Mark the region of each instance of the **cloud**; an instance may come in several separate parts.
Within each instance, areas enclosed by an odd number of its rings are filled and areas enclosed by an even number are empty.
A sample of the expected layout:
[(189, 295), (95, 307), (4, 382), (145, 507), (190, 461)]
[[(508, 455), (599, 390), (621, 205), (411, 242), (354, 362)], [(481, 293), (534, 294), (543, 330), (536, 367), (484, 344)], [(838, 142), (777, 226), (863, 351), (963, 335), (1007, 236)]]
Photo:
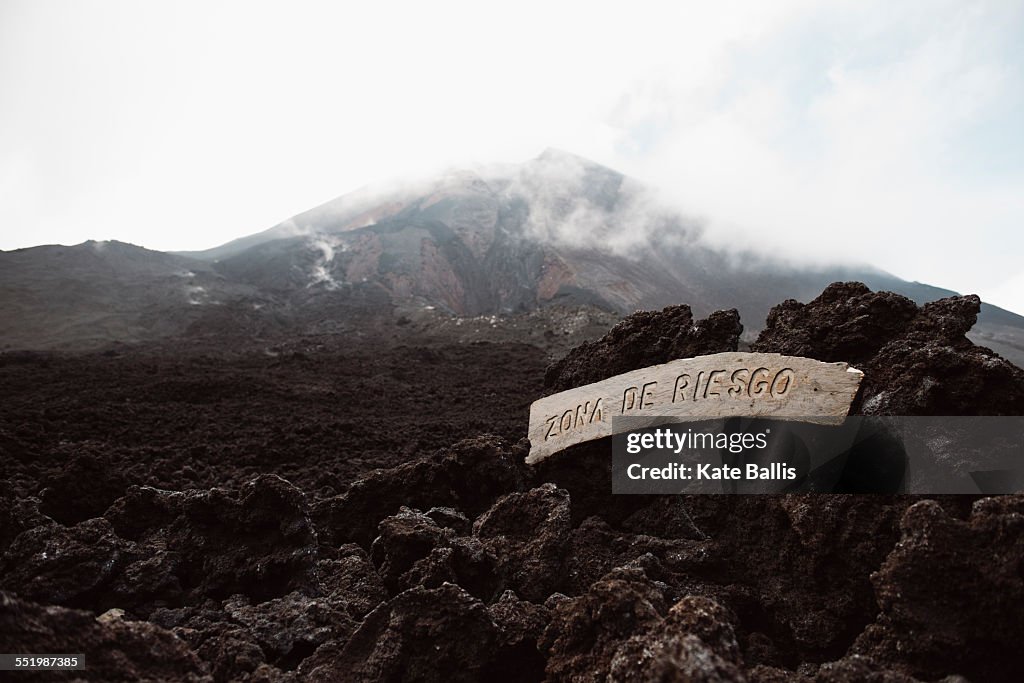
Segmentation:
[(677, 86), (655, 74), (628, 93), (620, 134), (635, 156), (631, 169), (642, 177), (673, 189), (681, 205), (708, 218), (708, 236), (725, 246), (747, 245), (771, 252), (817, 260), (870, 262), (903, 276), (967, 290), (983, 289), (997, 281), (1024, 247), (1019, 226), (1024, 215), (1024, 169), (1019, 161), (999, 169), (978, 139), (980, 131), (1024, 152), (1019, 133), (1021, 58), (1011, 26), (1020, 25), (1020, 4), (902, 4), (891, 22), (879, 20), (887, 11), (883, 5), (810, 11), (777, 32), (764, 35), (728, 53), (720, 72), (699, 83)]
[(258, 2), (5, 2), (0, 29), (0, 174), (0, 248), (112, 238), (162, 249), (199, 249), (258, 231), (357, 187), (399, 176), (421, 176), (455, 164), (524, 161), (550, 145), (572, 151), (652, 183), (688, 214), (705, 218), (708, 240), (808, 259), (869, 261), (902, 276), (969, 291), (997, 287), (1018, 269), (1014, 255), (1023, 252), (1024, 54), (1020, 32), (1024, 10), (1021, 2), (813, 2), (631, 3), (628, 8), (597, 3), (376, 3)]
[(524, 226), (527, 234), (538, 241), (580, 249), (609, 251), (622, 256), (642, 257), (654, 237), (662, 245), (672, 242), (680, 245), (694, 242), (701, 236), (702, 227), (660, 196), (656, 190), (578, 156), (559, 150), (549, 149), (537, 158), (519, 166), (481, 169), (481, 177), (511, 200), (525, 203), (530, 209)]

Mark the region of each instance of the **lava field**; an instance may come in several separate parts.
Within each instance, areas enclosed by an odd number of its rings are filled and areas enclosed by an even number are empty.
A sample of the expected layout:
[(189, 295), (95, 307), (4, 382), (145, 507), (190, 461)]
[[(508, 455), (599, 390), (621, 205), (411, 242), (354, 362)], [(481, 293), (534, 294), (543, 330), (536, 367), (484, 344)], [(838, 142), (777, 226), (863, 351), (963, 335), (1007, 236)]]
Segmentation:
[[(544, 395), (676, 358), (736, 350), (743, 327), (736, 311), (719, 311), (699, 321), (682, 305), (634, 315), (551, 362), (544, 348), (511, 339), (472, 342), (328, 336), (249, 346), (171, 340), (83, 354), (11, 351), (0, 355), (0, 652), (84, 652), (87, 671), (12, 673), (10, 680), (181, 681), (751, 681), (1018, 681), (1024, 668), (1024, 495), (927, 497), (906, 495), (612, 496), (608, 441), (579, 444), (534, 466), (525, 466), (528, 405)], [(977, 297), (953, 297), (919, 307), (906, 297), (839, 282), (806, 305), (787, 300), (774, 308), (752, 349), (850, 363), (866, 373), (852, 413), (871, 415), (1024, 415), (1024, 371), (965, 338), (981, 306)]]

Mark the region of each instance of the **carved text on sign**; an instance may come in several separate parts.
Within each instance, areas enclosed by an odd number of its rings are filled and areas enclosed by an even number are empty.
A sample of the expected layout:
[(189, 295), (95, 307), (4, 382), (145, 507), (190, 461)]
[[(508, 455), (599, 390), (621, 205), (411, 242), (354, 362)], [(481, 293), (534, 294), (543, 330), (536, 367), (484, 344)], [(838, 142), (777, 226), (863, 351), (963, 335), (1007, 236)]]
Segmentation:
[(863, 374), (843, 363), (825, 363), (811, 359), (770, 354), (732, 352), (679, 360), (630, 372), (540, 399), (531, 406), (529, 437), (532, 445), (527, 462), (536, 462), (550, 454), (574, 444), (611, 435), (611, 418), (618, 415), (652, 415), (677, 417), (681, 420), (732, 416), (827, 417), (846, 416)]

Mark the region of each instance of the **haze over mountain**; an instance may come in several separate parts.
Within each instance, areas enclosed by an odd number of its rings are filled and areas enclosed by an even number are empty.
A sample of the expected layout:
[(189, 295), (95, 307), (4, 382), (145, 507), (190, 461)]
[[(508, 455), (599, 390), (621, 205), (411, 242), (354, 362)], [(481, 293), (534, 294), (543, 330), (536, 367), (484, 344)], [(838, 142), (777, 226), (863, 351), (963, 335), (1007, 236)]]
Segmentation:
[[(903, 280), (870, 266), (804, 266), (785, 261), (784, 254), (756, 254), (739, 245), (726, 250), (703, 239), (699, 224), (680, 214), (651, 190), (615, 171), (561, 151), (550, 150), (522, 164), (453, 171), (424, 182), (381, 191), (365, 190), (337, 198), (269, 229), (205, 251), (171, 254), (114, 242), (89, 242), (72, 247), (46, 246), (0, 253), (0, 314), (8, 324), (0, 336), (2, 348), (71, 348), (190, 334), (235, 333), (255, 336), (345, 330), (365, 319), (390, 320), (414, 311), (431, 311), (430, 315), (507, 316), (555, 306), (587, 305), (616, 313), (688, 302), (699, 316), (720, 308), (739, 308), (748, 335), (762, 328), (769, 307), (789, 297), (807, 301), (835, 280), (861, 280), (874, 289), (897, 291), (920, 303), (951, 295), (951, 291)], [(972, 335), (976, 342), (990, 347), (1019, 364), (1024, 363), (1024, 317), (986, 304)]]

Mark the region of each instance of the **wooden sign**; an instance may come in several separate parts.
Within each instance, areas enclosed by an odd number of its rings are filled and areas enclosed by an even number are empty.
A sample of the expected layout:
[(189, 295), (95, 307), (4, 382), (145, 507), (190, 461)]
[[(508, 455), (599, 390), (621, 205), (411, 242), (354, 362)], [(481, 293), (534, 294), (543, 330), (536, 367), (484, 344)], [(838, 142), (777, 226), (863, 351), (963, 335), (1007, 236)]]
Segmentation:
[(633, 371), (536, 400), (531, 406), (528, 436), (532, 446), (526, 462), (531, 465), (571, 445), (612, 435), (612, 418), (616, 416), (664, 416), (683, 421), (735, 416), (800, 417), (816, 423), (839, 424), (848, 413), (863, 376), (862, 372), (843, 363), (826, 363), (807, 358), (758, 353), (730, 352), (678, 360)]

